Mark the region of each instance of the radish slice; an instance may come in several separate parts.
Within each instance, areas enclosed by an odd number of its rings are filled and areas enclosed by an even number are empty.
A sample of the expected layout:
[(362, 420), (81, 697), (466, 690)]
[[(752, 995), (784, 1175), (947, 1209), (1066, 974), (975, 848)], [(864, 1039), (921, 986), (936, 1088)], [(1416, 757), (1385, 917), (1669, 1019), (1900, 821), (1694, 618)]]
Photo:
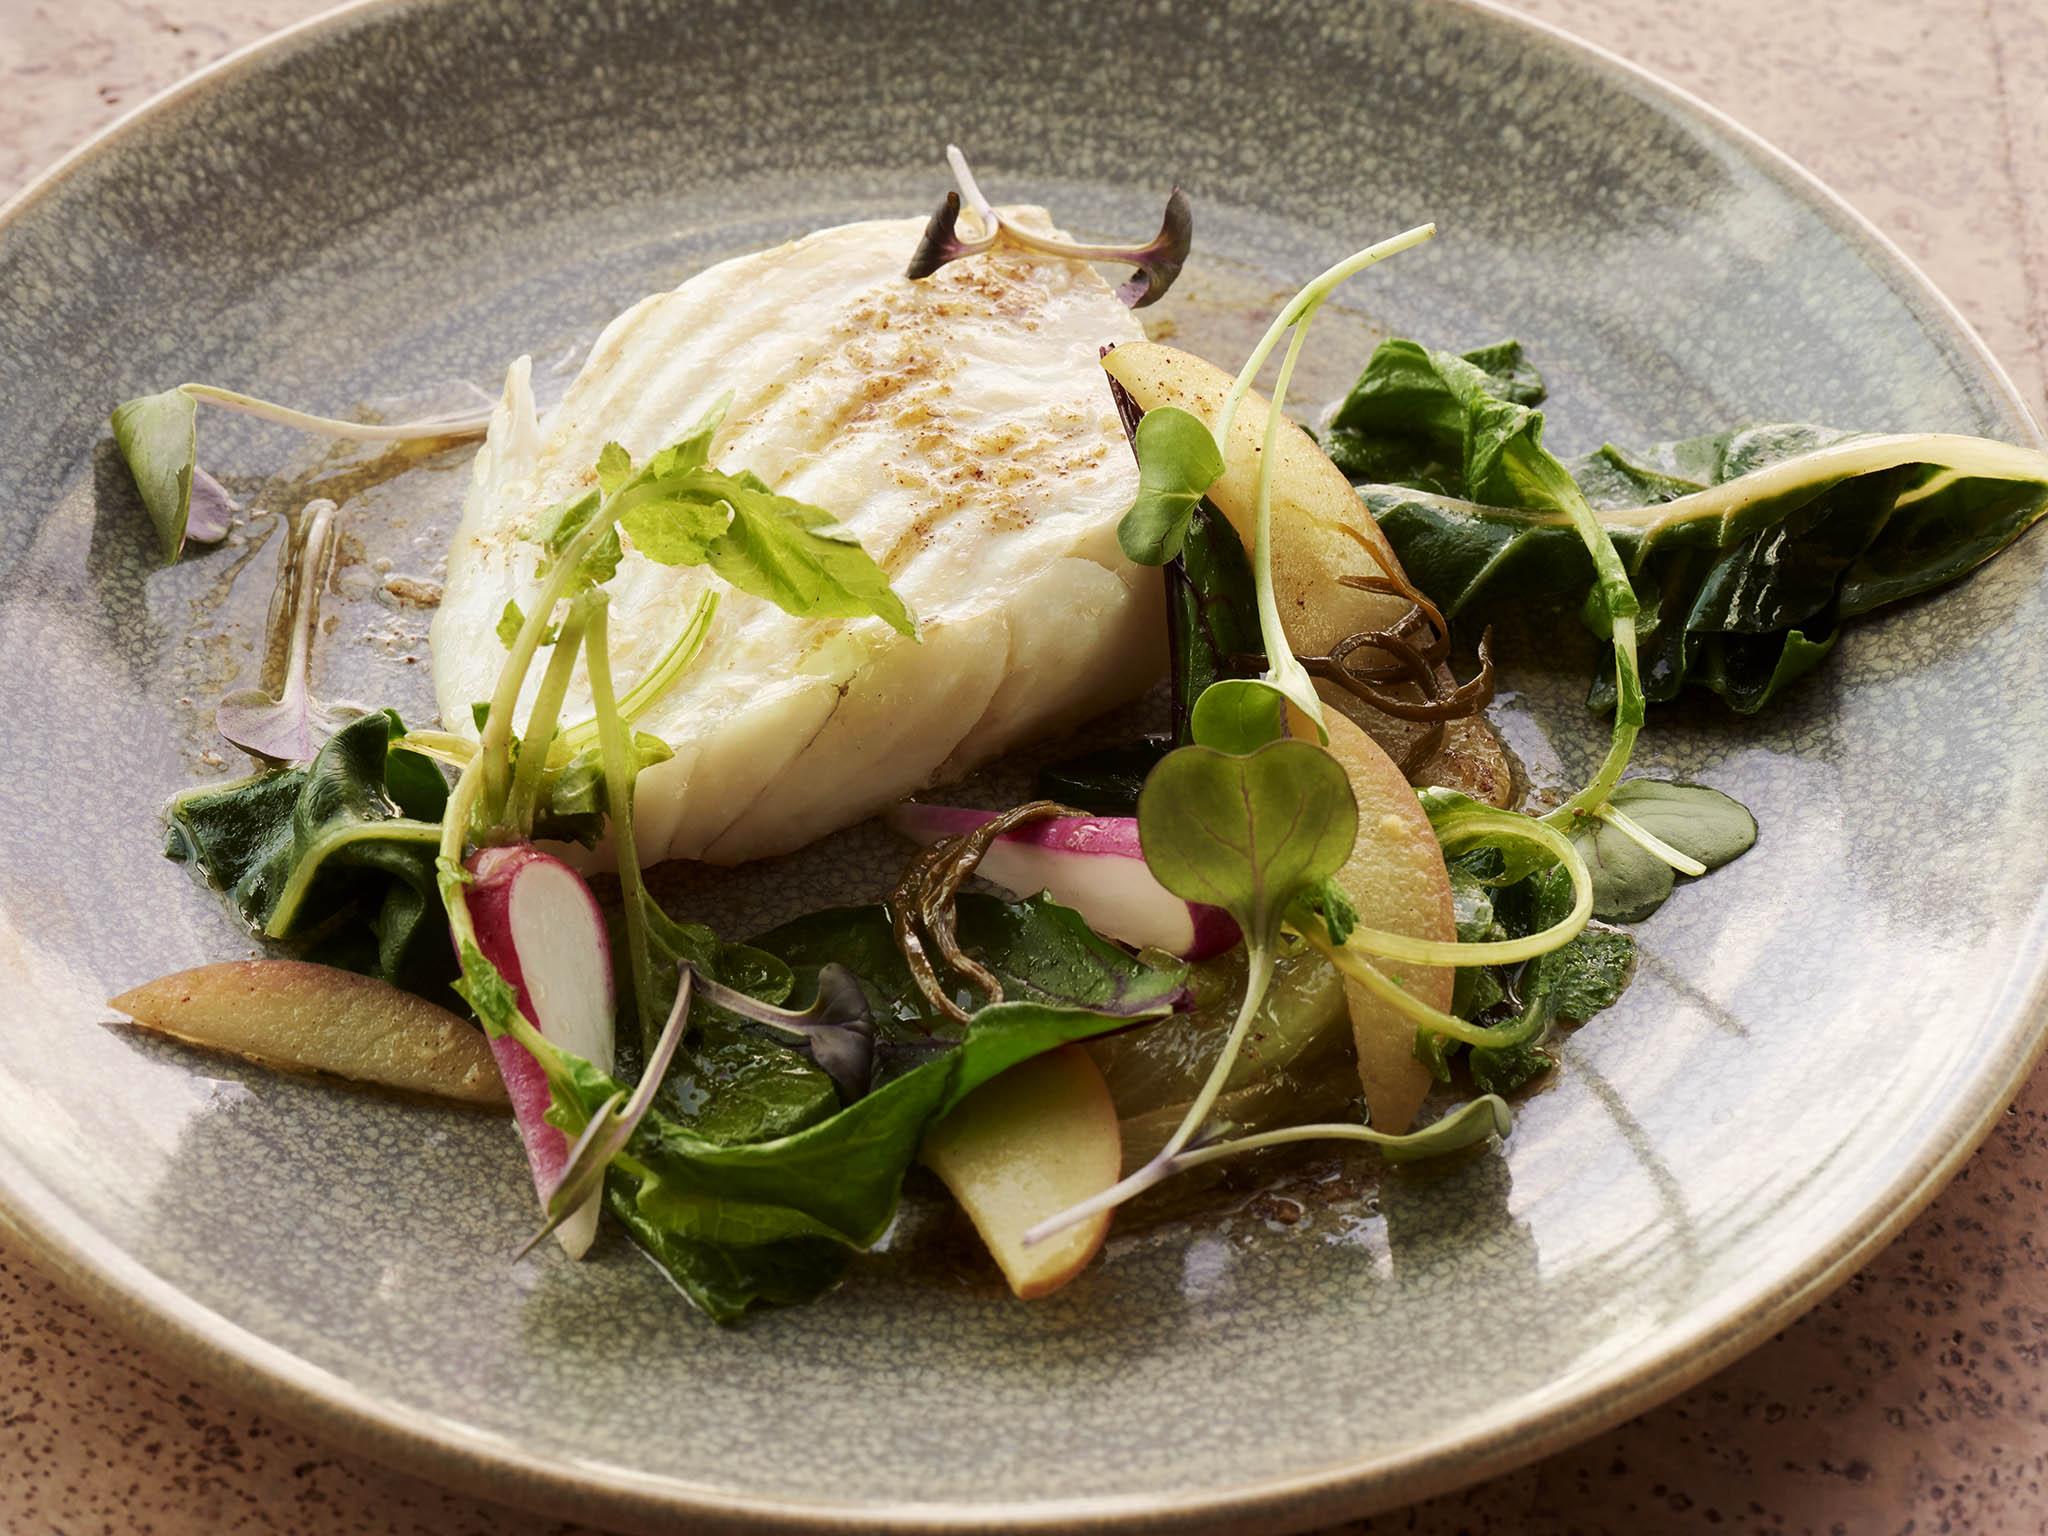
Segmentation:
[[(1019, 898), (1042, 892), (1079, 913), (1099, 933), (1140, 948), (1155, 948), (1196, 961), (1232, 948), (1241, 937), (1235, 921), (1219, 908), (1186, 902), (1161, 886), (1145, 863), (1134, 817), (1063, 817), (1032, 822), (997, 837), (977, 869), (979, 876)], [(886, 818), (893, 831), (924, 844), (969, 833), (994, 817), (992, 812), (905, 802), (889, 812)]]
[[(480, 949), (518, 994), (521, 1009), (548, 1041), (610, 1073), (614, 1066), (614, 993), (608, 939), (602, 913), (585, 883), (568, 865), (528, 844), (488, 848), (471, 857), (468, 905)], [(570, 1152), (566, 1136), (544, 1118), (552, 1099), (544, 1070), (526, 1049), (508, 1036), (490, 1041), (543, 1203), (561, 1176)], [(600, 1201), (596, 1194), (555, 1230), (570, 1257), (581, 1258), (595, 1238)]]

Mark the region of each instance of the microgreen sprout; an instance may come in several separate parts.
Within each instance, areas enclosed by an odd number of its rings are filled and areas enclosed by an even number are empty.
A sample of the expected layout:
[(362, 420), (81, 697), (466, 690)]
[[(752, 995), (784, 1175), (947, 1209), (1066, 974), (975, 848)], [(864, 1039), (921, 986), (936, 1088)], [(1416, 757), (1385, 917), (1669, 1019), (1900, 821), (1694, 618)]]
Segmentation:
[[(485, 410), (403, 423), (359, 423), (314, 415), (214, 386), (190, 382), (160, 393), (129, 400), (116, 407), (110, 420), (116, 442), (156, 529), (164, 562), (175, 561), (188, 535), (208, 542), (225, 535), (226, 492), (197, 466), (196, 409), (201, 402), (317, 435), (356, 441), (405, 442), (460, 439), (483, 434), (491, 415)], [(196, 504), (199, 524), (193, 525)]]
[[(962, 151), (950, 144), (946, 154), (959, 188), (948, 193), (928, 223), (905, 274), (912, 281), (928, 278), (951, 261), (988, 251), (1003, 243), (1035, 252), (1077, 261), (1130, 264), (1137, 269), (1115, 292), (1128, 308), (1146, 307), (1163, 297), (1180, 273), (1191, 251), (1193, 224), (1191, 203), (1177, 185), (1170, 192), (1160, 230), (1151, 240), (1138, 245), (1088, 244), (1047, 236), (1001, 216), (982, 193)], [(960, 230), (963, 200), (977, 227), (970, 234)]]

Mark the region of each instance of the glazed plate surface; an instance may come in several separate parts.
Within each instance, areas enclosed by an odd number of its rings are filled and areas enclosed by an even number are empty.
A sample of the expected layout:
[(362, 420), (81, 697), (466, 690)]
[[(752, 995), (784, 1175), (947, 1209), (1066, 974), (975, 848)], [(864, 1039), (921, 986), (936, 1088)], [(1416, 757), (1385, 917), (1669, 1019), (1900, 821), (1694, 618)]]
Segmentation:
[[(1641, 974), (1619, 1007), (1572, 1035), (1501, 1152), (1414, 1173), (1317, 1164), (1282, 1192), (1121, 1238), (1074, 1286), (1029, 1308), (1013, 1302), (937, 1208), (915, 1201), (891, 1246), (824, 1302), (722, 1331), (706, 1325), (618, 1238), (587, 1264), (507, 1261), (534, 1222), (530, 1185), (505, 1123), (227, 1067), (105, 1027), (107, 995), (167, 970), (248, 952), (248, 939), (158, 851), (157, 808), (171, 791), (238, 771), (208, 729), (212, 701), (256, 678), (283, 511), (313, 493), (343, 494), (350, 530), (317, 671), (325, 690), (427, 712), (425, 618), (403, 577), (433, 577), (467, 459), (324, 449), (226, 417), (201, 421), (205, 460), (253, 510), (228, 544), (162, 570), (104, 428), (114, 401), (196, 378), (341, 414), (457, 401), (527, 351), (556, 389), (609, 316), (712, 261), (828, 223), (929, 209), (956, 139), (998, 199), (1039, 200), (1085, 234), (1147, 231), (1174, 180), (1196, 201), (1197, 259), (1153, 323), (1227, 364), (1286, 293), (1342, 252), (1428, 217), (1442, 238), (1355, 283), (1316, 334), (1306, 395), (1333, 396), (1388, 332), (1461, 348), (1517, 334), (1550, 377), (1551, 442), (1572, 451), (1776, 418), (2039, 439), (1993, 363), (1921, 279), (1828, 195), (1740, 131), (1599, 55), (1481, 8), (1419, 0), (999, 8), (970, 3), (371, 3), (310, 25), (210, 73), (64, 166), (0, 222), (0, 846), (0, 1214), (114, 1316), (268, 1403), (429, 1475), (603, 1522), (649, 1526), (678, 1514), (748, 1526), (1301, 1525), (1416, 1496), (1531, 1456), (1664, 1396), (1765, 1335), (1859, 1262), (1949, 1175), (2017, 1085), (2041, 1039), (2048, 803), (2048, 538), (2036, 534), (1961, 587), (1856, 629), (1821, 672), (1760, 720), (1688, 705), (1654, 714), (1638, 769), (1713, 782), (1755, 809), (1761, 843), (1643, 926)], [(678, 887), (697, 914), (736, 934), (830, 898), (872, 898), (899, 854), (871, 828), (812, 853)], [(1538, 783), (1576, 779), (1605, 739), (1582, 705), (1585, 656), (1552, 641), (1519, 650), (1499, 716)]]

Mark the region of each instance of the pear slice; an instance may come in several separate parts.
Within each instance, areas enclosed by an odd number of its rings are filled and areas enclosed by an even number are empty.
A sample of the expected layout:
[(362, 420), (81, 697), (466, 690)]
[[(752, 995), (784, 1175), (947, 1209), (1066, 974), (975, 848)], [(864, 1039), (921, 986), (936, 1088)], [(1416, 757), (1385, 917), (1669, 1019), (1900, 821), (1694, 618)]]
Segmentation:
[(269, 959), (217, 963), (171, 974), (117, 995), (109, 1005), (149, 1032), (275, 1068), (333, 1075), (397, 1090), (484, 1107), (504, 1108), (507, 1096), (483, 1034), (447, 1010), (375, 978), (303, 961)]
[(1085, 1049), (1071, 1044), (1020, 1063), (974, 1091), (928, 1132), (920, 1154), (966, 1211), (1016, 1296), (1027, 1301), (1050, 1294), (1078, 1274), (1100, 1248), (1113, 1219), (1107, 1211), (1028, 1248), (1021, 1239), (1026, 1229), (1113, 1185), (1121, 1174), (1122, 1148), (1117, 1112), (1101, 1072)]
[[(1358, 809), (1358, 836), (1349, 860), (1333, 877), (1357, 911), (1361, 925), (1418, 938), (1452, 942), (1457, 937), (1451, 888), (1441, 847), (1415, 793), (1393, 761), (1369, 735), (1345, 715), (1327, 709), (1328, 749), (1349, 774)], [(1354, 981), (1345, 984), (1361, 1080), (1374, 1128), (1393, 1134), (1407, 1131), (1433, 1083), (1429, 1070), (1414, 1054), (1416, 1031), (1413, 1021)], [(1443, 1011), (1450, 1007), (1455, 974), (1448, 968), (1374, 962), (1419, 999)], [(1300, 738), (1315, 740), (1314, 726), (1298, 711), (1291, 711), (1291, 731)]]
[[(1354, 634), (1397, 623), (1409, 607), (1401, 598), (1343, 586), (1340, 577), (1402, 573), (1399, 559), (1347, 478), (1300, 427), (1288, 421), (1280, 429), (1271, 493), (1274, 594), (1289, 643), (1301, 655), (1323, 655)], [(1206, 360), (1156, 342), (1122, 342), (1103, 357), (1103, 367), (1142, 408), (1179, 407), (1214, 427), (1234, 378)], [(1512, 766), (1489, 726), (1477, 719), (1452, 722), (1442, 750), (1420, 768), (1416, 782), (1446, 785), (1488, 803), (1507, 806), (1515, 789)], [(1270, 403), (1256, 391), (1247, 394), (1234, 417), (1223, 476), (1209, 489), (1208, 498), (1228, 519), (1249, 553), (1255, 546), (1257, 477)], [(1324, 690), (1328, 703), (1360, 722), (1389, 752), (1406, 753), (1424, 728), (1381, 713), (1340, 690)]]

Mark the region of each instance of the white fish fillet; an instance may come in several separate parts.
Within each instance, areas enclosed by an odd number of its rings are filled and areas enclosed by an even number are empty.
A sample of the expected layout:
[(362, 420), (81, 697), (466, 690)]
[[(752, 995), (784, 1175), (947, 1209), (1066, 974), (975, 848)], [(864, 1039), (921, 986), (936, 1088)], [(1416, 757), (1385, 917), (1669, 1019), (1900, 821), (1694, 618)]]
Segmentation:
[[(718, 468), (754, 471), (783, 493), (827, 510), (853, 531), (920, 620), (921, 644), (877, 620), (803, 620), (728, 588), (702, 657), (635, 725), (668, 741), (676, 756), (641, 775), (636, 818), (640, 854), (734, 863), (793, 849), (926, 786), (1142, 692), (1164, 667), (1160, 574), (1125, 561), (1114, 528), (1136, 491), (1136, 475), (1098, 359), (1101, 348), (1142, 335), (1103, 279), (1085, 265), (1004, 249), (956, 262), (920, 284), (902, 277), (921, 219), (850, 224), (719, 265), (626, 311), (606, 329), (561, 405), (537, 421), (525, 358), (515, 364), (474, 471), (432, 636), (436, 691), (444, 725), (470, 732), (472, 702), (488, 698), (505, 654), (493, 631), (508, 599), (531, 606), (538, 549), (522, 536), (536, 513), (587, 487), (607, 440), (641, 459), (681, 436), (727, 391), (734, 399), (711, 454)], [(611, 585), (613, 672), (622, 691), (656, 661), (714, 575), (654, 564), (630, 552)], [(563, 718), (590, 713), (581, 670)]]

